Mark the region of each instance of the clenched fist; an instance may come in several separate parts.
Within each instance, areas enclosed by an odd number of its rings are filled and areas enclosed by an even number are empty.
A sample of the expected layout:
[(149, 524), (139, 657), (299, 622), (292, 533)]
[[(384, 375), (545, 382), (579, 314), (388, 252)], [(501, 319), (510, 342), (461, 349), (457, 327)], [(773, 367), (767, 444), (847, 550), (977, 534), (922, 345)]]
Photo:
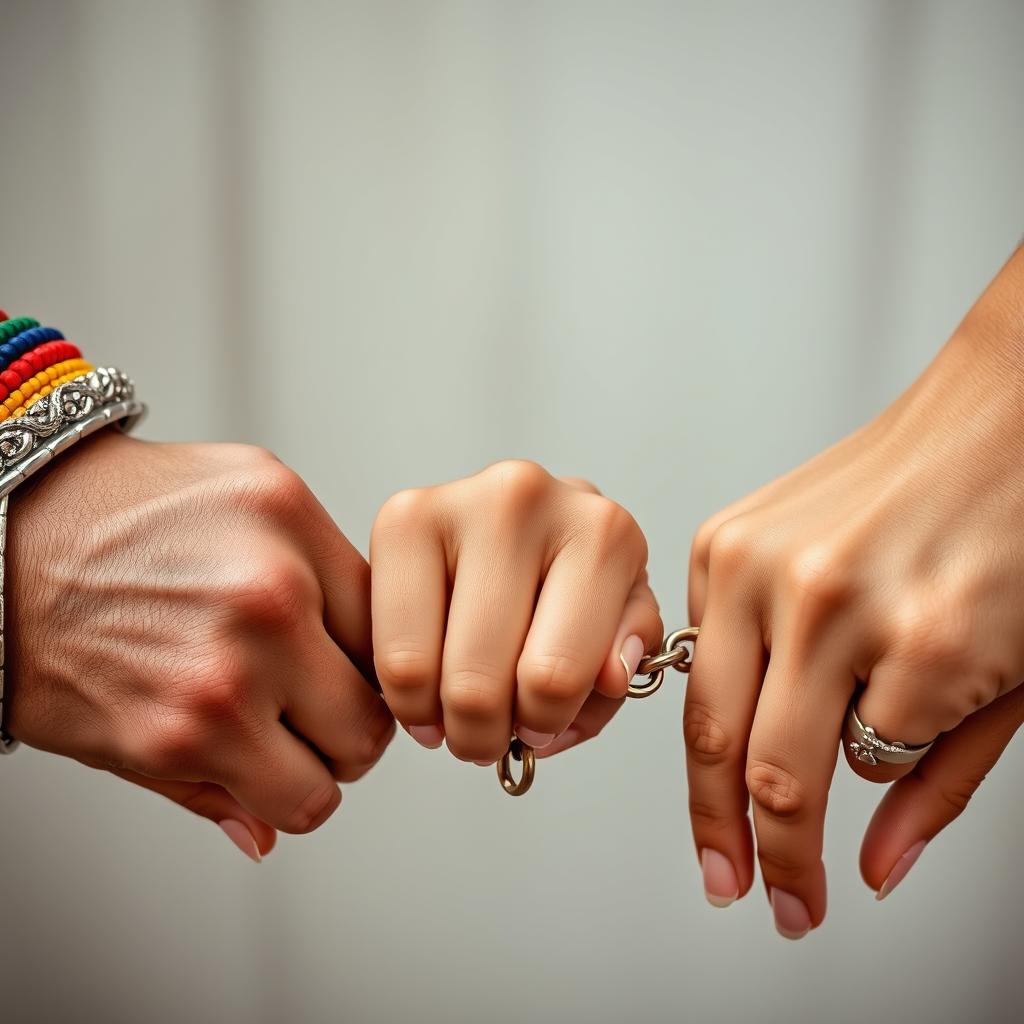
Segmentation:
[(372, 671), (369, 568), (298, 477), (265, 451), (238, 445), (149, 444), (111, 433), (85, 443), (72, 457), (17, 491), (11, 502), (8, 548), (8, 685), (5, 726), (13, 736), (33, 746), (106, 769), (218, 822), (254, 858), (272, 847), (276, 829), (299, 834), (317, 828), (338, 807), (338, 782), (358, 779), (378, 760), (394, 732), (388, 708), (364, 677)]

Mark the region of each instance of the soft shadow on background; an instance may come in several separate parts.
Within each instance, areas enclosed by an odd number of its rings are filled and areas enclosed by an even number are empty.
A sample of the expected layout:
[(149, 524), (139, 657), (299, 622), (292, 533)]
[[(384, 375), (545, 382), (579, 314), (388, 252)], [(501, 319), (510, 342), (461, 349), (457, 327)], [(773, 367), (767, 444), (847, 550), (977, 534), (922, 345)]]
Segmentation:
[[(155, 439), (243, 439), (267, 445), (301, 472), (362, 550), (377, 506), (397, 488), (459, 477), (505, 455), (533, 457), (558, 472), (589, 476), (633, 511), (650, 536), (653, 580), (670, 626), (684, 624), (685, 564), (691, 533), (707, 514), (820, 449), (881, 409), (924, 365), (1024, 231), (1023, 7), (1018, 3), (291, 2), (0, 2), (0, 297), (5, 308), (63, 326), (94, 356), (130, 369), (153, 410), (143, 435)], [(963, 819), (940, 838), (893, 898), (877, 905), (856, 872), (860, 835), (881, 792), (839, 765), (826, 841), (832, 903), (826, 926), (798, 945), (777, 939), (761, 888), (724, 913), (705, 904), (686, 822), (678, 676), (656, 699), (627, 706), (598, 742), (540, 766), (535, 790), (518, 802), (501, 795), (492, 772), (416, 747), (404, 734), (319, 833), (283, 842), (263, 866), (247, 863), (215, 827), (116, 780), (29, 750), (1, 763), (0, 1003), (4, 1020), (139, 1022), (573, 1022), (664, 1021), (857, 1022), (889, 1015), (908, 1023), (1020, 1020), (1024, 748), (1014, 744)]]

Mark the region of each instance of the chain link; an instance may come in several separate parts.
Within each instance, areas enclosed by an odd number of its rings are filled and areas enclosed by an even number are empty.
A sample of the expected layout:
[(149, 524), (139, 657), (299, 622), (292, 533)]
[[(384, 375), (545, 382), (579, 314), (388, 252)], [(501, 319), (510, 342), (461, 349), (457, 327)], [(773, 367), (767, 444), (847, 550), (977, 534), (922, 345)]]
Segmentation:
[[(635, 683), (631, 680), (627, 688), (627, 696), (636, 699), (645, 698), (660, 690), (666, 669), (672, 668), (681, 673), (689, 673), (692, 666), (693, 652), (699, 632), (699, 627), (685, 627), (667, 635), (659, 653), (642, 658), (637, 669), (637, 677), (648, 676), (645, 682)], [(504, 791), (513, 796), (520, 796), (526, 793), (533, 783), (535, 772), (535, 758), (533, 749), (524, 743), (517, 737), (513, 737), (508, 750), (497, 766), (498, 778)], [(518, 782), (512, 775), (512, 761), (522, 762), (522, 771)]]

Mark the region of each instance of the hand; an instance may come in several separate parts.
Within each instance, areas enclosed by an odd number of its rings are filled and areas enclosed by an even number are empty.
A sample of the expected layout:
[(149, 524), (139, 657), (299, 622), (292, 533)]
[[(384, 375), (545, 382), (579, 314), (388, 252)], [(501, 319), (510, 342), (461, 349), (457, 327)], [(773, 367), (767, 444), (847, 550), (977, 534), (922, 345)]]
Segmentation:
[[(691, 557), (690, 612), (702, 629), (689, 682), (684, 720), (693, 829), (709, 896), (721, 904), (747, 892), (752, 882), (753, 839), (746, 815), (751, 798), (758, 856), (780, 932), (797, 938), (825, 918), (826, 886), (821, 854), (827, 796), (848, 703), (860, 683), (866, 687), (858, 699), (859, 716), (883, 738), (915, 745), (930, 742), (1013, 689), (1024, 679), (1024, 423), (1020, 410), (1024, 378), (1024, 253), (1017, 253), (919, 382), (875, 421), (804, 466), (719, 513), (699, 530)], [(889, 797), (895, 808), (921, 779), (934, 778), (966, 753), (981, 726), (974, 724), (944, 740)], [(847, 754), (854, 771), (874, 781), (889, 781), (911, 770), (857, 762)], [(872, 881), (891, 866), (890, 849), (869, 838), (867, 858)]]
[(656, 601), (647, 583), (645, 538), (629, 513), (581, 481), (558, 481), (534, 463), (501, 462), (471, 478), (437, 487), (401, 492), (386, 502), (374, 525), (371, 543), (373, 636), (376, 670), (386, 699), (395, 716), (423, 746), (437, 747), (445, 740), (456, 758), (490, 765), (503, 756), (513, 733), (546, 756), (596, 735), (617, 710), (643, 653), (659, 648), (662, 626)]
[(108, 431), (73, 452), (12, 496), (8, 545), (8, 693), (5, 728), (24, 742), (116, 773), (219, 823), (252, 856), (270, 849), (277, 829), (298, 834), (315, 829), (336, 809), (341, 798), (336, 782), (356, 780), (377, 760), (395, 731), (391, 715), (359, 670), (371, 671), (368, 568), (298, 477), (265, 451), (238, 445), (145, 444)]

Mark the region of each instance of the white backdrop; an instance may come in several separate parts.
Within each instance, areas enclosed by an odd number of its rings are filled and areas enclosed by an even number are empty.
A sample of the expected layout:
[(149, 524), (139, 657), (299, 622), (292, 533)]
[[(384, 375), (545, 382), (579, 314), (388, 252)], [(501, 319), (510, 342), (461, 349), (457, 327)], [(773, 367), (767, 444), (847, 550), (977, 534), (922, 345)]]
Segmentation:
[[(94, 355), (130, 369), (152, 406), (148, 438), (245, 439), (268, 445), (302, 473), (363, 550), (376, 507), (396, 488), (462, 476), (501, 456), (531, 456), (559, 472), (588, 476), (631, 508), (650, 535), (653, 579), (670, 626), (684, 623), (685, 560), (694, 527), (721, 505), (800, 461), (874, 414), (920, 371), (1024, 230), (1023, 6), (1018, 3), (381, 2), (0, 2), (0, 299), (66, 329)], [(964, 818), (935, 843), (894, 897), (878, 906), (856, 872), (859, 838), (880, 792), (840, 767), (829, 820), (830, 919), (800, 945), (777, 940), (760, 890), (725, 913), (705, 905), (686, 823), (677, 691), (653, 699), (627, 707), (597, 743), (540, 766), (536, 790), (519, 802), (500, 794), (492, 773), (416, 747), (405, 735), (314, 836), (285, 840), (261, 867), (247, 863), (214, 827), (110, 778), (29, 750), (0, 764), (0, 1017), (13, 1020), (301, 1022), (862, 1021), (880, 1014), (913, 1023), (1020, 1019), (1022, 746), (1013, 746)]]

